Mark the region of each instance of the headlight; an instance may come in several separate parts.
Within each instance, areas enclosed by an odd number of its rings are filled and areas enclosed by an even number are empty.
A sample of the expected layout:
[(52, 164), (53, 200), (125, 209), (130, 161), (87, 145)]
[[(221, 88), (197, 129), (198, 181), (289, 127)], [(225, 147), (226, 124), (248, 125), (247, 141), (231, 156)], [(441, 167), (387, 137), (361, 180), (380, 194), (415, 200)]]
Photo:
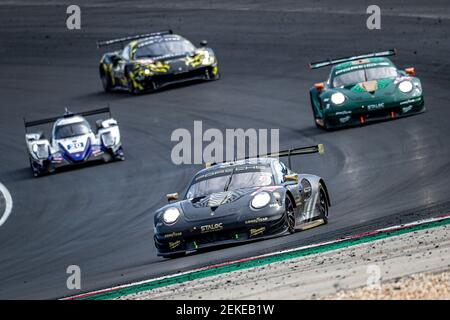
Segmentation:
[(256, 209), (262, 208), (266, 206), (271, 201), (271, 197), (269, 193), (265, 192), (259, 192), (261, 193), (257, 193), (253, 198), (251, 202), (251, 206)]
[(115, 138), (113, 136), (111, 132), (107, 132), (102, 135), (102, 140), (105, 147), (110, 147), (114, 145), (115, 143)]
[(175, 207), (171, 207), (167, 209), (166, 209), (163, 214), (163, 221), (167, 224), (171, 224), (175, 223), (180, 215), (180, 211)]
[(151, 73), (152, 72), (148, 69), (145, 69), (144, 72), (145, 75), (150, 75)]
[(202, 64), (205, 65), (209, 65), (213, 63), (214, 59), (214, 57), (208, 52), (210, 51), (204, 51), (203, 54)]
[(402, 81), (398, 86), (399, 90), (404, 93), (408, 93), (409, 92), (413, 89), (413, 85), (412, 85), (411, 81)]
[(331, 100), (333, 104), (338, 105), (343, 104), (345, 100), (345, 95), (340, 92), (336, 92), (331, 95)]
[(46, 144), (33, 144), (32, 151), (33, 149), (33, 151), (39, 159), (44, 159), (48, 158), (49, 154), (49, 152), (48, 148)]

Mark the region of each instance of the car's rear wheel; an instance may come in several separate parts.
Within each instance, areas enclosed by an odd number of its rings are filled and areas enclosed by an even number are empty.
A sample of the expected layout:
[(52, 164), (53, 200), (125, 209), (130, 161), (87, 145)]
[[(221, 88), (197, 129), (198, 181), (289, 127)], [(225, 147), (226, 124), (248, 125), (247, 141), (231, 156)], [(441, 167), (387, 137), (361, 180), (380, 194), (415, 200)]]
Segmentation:
[(320, 218), (323, 219), (325, 225), (326, 224), (328, 223), (328, 209), (329, 211), (328, 205), (328, 201), (325, 190), (324, 189), (321, 183), (319, 186), (319, 196), (316, 206), (317, 204), (317, 208), (320, 213)]
[(286, 222), (289, 233), (291, 233), (291, 234), (295, 232), (295, 214), (293, 205), (291, 199), (287, 195), (285, 202), (286, 218)]

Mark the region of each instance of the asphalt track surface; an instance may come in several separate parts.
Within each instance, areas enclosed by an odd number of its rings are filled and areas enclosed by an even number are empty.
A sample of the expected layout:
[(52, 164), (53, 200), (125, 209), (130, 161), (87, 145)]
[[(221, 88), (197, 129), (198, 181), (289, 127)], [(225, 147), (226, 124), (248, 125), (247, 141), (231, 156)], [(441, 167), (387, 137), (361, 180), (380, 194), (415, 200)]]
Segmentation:
[[(366, 3), (320, 1), (232, 2), (173, 1), (162, 3), (143, 1), (84, 1), (77, 1), (82, 10), (82, 30), (70, 31), (65, 28), (67, 1), (3, 1), (0, 5), (0, 181), (8, 187), (14, 202), (13, 212), (0, 230), (0, 298), (53, 298), (191, 269), (207, 265), (316, 242), (448, 212), (450, 187), (449, 107), (450, 65), (450, 9), (447, 1), (378, 1), (382, 10), (382, 29), (371, 31), (366, 28)], [(281, 148), (323, 143), (326, 149), (325, 156), (313, 155), (294, 159), (294, 169), (321, 175), (328, 183), (333, 205), (328, 225), (285, 237), (212, 251), (172, 260), (157, 257), (153, 243), (153, 210), (165, 203), (164, 194), (181, 191), (199, 165), (174, 166), (171, 161), (171, 132), (178, 128), (193, 129), (193, 120), (202, 120), (205, 128), (279, 128)], [(307, 63), (321, 59), (394, 48), (400, 53), (392, 60), (401, 68), (414, 67), (423, 84), (427, 112), (418, 116), (333, 132), (325, 132), (314, 127), (307, 89), (314, 83), (325, 80), (328, 70), (309, 71)], [(106, 94), (102, 91), (97, 68), (101, 53), (94, 44), (96, 40), (152, 31), (170, 28), (196, 42), (206, 38), (220, 59), (221, 81), (178, 86), (157, 93), (133, 97), (123, 93)], [(108, 102), (119, 122), (127, 159), (123, 162), (86, 167), (36, 179), (32, 178), (25, 149), (22, 116), (32, 119), (58, 115), (68, 106), (77, 111), (103, 106)], [(82, 290), (70, 292), (66, 287), (66, 268), (73, 264), (81, 266)]]

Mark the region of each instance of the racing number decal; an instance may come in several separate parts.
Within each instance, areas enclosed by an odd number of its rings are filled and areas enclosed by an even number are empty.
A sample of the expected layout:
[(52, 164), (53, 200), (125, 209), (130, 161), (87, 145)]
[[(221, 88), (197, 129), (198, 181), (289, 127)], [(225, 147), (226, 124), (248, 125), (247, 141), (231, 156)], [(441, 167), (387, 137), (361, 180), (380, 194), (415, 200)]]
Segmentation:
[(76, 141), (72, 142), (73, 143), (67, 145), (67, 148), (68, 150), (75, 149), (83, 148), (84, 147), (84, 143), (83, 142), (79, 142)]

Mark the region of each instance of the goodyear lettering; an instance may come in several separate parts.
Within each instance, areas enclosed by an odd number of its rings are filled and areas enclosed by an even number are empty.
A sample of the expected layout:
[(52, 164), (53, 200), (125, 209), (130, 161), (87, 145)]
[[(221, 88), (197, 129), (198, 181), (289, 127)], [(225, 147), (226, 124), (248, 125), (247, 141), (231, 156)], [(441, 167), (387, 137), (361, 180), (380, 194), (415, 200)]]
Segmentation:
[(258, 217), (253, 219), (247, 220), (243, 223), (248, 224), (255, 224), (267, 221), (268, 219), (268, 217)]
[(173, 233), (168, 233), (164, 235), (164, 238), (171, 238), (180, 236), (183, 234), (180, 232), (171, 232)]

